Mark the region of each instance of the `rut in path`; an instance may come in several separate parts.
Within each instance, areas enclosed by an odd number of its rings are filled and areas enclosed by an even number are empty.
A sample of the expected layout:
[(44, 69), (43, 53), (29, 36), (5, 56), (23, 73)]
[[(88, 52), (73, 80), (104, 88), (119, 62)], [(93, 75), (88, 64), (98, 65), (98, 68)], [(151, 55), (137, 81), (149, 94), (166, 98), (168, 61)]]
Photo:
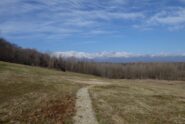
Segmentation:
[(88, 91), (89, 87), (84, 87), (86, 88), (82, 88), (77, 92), (77, 96), (76, 107), (77, 112), (74, 118), (74, 120), (75, 124), (98, 124), (97, 120), (94, 114), (94, 112), (92, 108), (91, 97), (90, 99), (89, 93)]

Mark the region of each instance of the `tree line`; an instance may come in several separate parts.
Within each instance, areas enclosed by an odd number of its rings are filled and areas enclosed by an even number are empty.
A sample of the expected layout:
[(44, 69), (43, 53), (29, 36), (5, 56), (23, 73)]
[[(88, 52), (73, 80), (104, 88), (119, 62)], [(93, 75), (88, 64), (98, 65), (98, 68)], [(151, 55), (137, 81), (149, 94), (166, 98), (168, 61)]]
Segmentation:
[(45, 67), (58, 69), (59, 70), (65, 71), (65, 68), (63, 64), (63, 60), (61, 58), (51, 57), (49, 54), (45, 53), (38, 52), (37, 50), (33, 49), (25, 49), (18, 46), (14, 44), (12, 44), (1, 38), (0, 39), (0, 60), (3, 61), (16, 63), (28, 65), (35, 66)]
[(105, 63), (89, 62), (79, 61), (75, 61), (69, 60), (71, 61), (66, 62), (65, 68), (70, 71), (77, 72), (99, 76), (107, 78), (122, 79), (151, 79), (170, 80), (185, 80), (185, 64), (184, 62), (168, 63), (125, 63)]
[(46, 53), (41, 53), (34, 49), (25, 49), (18, 46), (14, 44), (12, 44), (1, 38), (0, 41), (0, 61), (3, 61), (16, 63), (34, 66), (39, 66), (43, 67), (52, 68), (64, 71), (68, 71), (81, 73), (90, 74), (107, 78), (122, 79), (153, 79), (174, 80), (185, 80), (185, 64), (184, 62), (168, 63), (116, 63), (102, 63), (80, 60), (73, 58), (65, 59), (60, 57), (58, 58), (50, 55)]

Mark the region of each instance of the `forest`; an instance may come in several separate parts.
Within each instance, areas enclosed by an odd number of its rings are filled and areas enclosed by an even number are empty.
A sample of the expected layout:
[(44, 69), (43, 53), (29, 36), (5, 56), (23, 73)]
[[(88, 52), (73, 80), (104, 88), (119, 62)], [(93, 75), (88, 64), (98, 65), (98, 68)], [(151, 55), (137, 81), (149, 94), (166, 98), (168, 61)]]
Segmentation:
[(64, 65), (61, 59), (59, 58), (54, 57), (50, 57), (49, 54), (45, 53), (38, 52), (37, 50), (33, 49), (25, 49), (18, 46), (9, 42), (4, 39), (1, 38), (0, 41), (0, 60), (3, 61), (15, 63), (28, 65), (35, 66), (45, 67), (50, 68), (54, 68), (60, 70), (65, 71)]
[(171, 80), (185, 80), (185, 63), (183, 62), (174, 62), (156, 63), (158, 62), (152, 63), (146, 63), (142, 62), (132, 63), (105, 63), (87, 61), (81, 60), (74, 58), (67, 58), (69, 59), (62, 58), (58, 58), (49, 54), (50, 53), (43, 53), (38, 51), (34, 49), (23, 48), (9, 42), (2, 38), (0, 38), (0, 61), (3, 61), (15, 63), (28, 65), (33, 66), (38, 66), (42, 67), (51, 68), (63, 71), (68, 71), (82, 73), (86, 74), (90, 74), (107, 78), (120, 79), (150, 79)]

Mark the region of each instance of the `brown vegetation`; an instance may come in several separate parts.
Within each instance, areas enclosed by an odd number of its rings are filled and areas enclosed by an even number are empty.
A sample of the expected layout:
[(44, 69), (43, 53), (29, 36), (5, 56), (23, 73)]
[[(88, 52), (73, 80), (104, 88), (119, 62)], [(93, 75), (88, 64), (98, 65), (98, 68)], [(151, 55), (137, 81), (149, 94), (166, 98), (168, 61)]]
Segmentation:
[(109, 78), (120, 79), (154, 79), (173, 80), (185, 80), (185, 63), (122, 63), (118, 64), (112, 63), (102, 63), (90, 62), (76, 61), (72, 60), (68, 60), (65, 62), (65, 66), (66, 70), (83, 73), (88, 74), (92, 74), (98, 76)]
[(44, 123), (46, 121), (43, 119), (49, 119), (50, 121), (51, 122), (59, 124), (65, 124), (69, 118), (73, 116), (75, 112), (75, 107), (74, 109), (75, 103), (75, 97), (69, 96), (64, 96), (66, 97), (54, 100), (47, 101), (43, 101), (44, 105), (44, 106), (41, 107), (30, 113), (28, 113), (24, 116), (23, 114), (23, 121), (25, 121), (29, 120), (29, 122), (34, 123), (38, 123), (42, 121), (42, 119)]

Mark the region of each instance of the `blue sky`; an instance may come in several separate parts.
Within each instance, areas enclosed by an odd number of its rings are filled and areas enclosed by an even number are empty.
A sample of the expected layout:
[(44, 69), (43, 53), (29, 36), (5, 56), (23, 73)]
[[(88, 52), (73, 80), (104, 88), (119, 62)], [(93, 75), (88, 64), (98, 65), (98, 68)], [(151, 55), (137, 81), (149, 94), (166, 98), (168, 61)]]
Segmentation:
[(0, 0), (0, 36), (23, 47), (35, 48), (41, 51), (79, 51), (88, 52), (117, 51), (141, 54), (150, 54), (169, 53), (178, 54), (185, 53), (185, 0)]

